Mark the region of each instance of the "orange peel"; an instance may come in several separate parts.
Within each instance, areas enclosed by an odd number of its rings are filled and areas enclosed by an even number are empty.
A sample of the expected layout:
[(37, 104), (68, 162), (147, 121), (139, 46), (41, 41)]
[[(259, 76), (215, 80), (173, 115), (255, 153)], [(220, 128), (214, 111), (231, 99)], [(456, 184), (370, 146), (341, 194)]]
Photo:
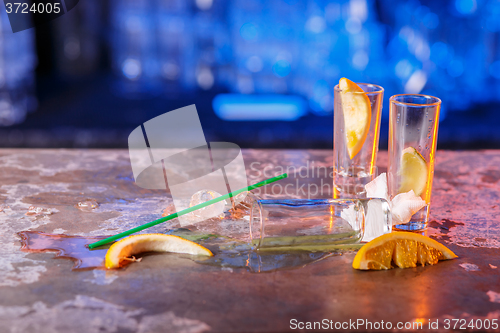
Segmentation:
[[(147, 252), (162, 252), (181, 253), (197, 255), (213, 256), (213, 253), (208, 249), (196, 243), (177, 236), (161, 234), (155, 233), (157, 234), (142, 234), (129, 236), (113, 244), (108, 250), (105, 257), (105, 267), (109, 269), (122, 267), (132, 260), (128, 259), (137, 254)], [(135, 259), (131, 261), (136, 261)]]
[(401, 268), (405, 268), (416, 267), (418, 263), (424, 266), (437, 264), (439, 260), (445, 260), (458, 258), (453, 252), (445, 246), (430, 238), (419, 234), (408, 232), (393, 232), (378, 237), (363, 246), (358, 252), (353, 261), (353, 268), (361, 270), (384, 270), (393, 268), (392, 263)]
[(363, 146), (369, 132), (371, 120), (371, 104), (369, 99), (365, 92), (354, 82), (346, 78), (341, 78), (339, 82), (340, 94), (342, 103), (342, 107), (344, 119), (344, 128), (347, 148), (350, 159), (354, 158), (359, 152)]

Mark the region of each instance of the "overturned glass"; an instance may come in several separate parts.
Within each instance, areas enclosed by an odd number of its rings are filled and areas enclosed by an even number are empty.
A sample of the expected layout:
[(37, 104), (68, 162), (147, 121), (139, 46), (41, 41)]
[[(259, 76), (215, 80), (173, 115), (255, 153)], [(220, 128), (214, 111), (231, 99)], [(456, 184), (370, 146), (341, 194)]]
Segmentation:
[(285, 199), (281, 200), (257, 200), (253, 202), (250, 214), (250, 234), (252, 247), (259, 250), (268, 249), (284, 249), (316, 251), (339, 245), (346, 245), (358, 243), (362, 240), (366, 230), (370, 231), (366, 240), (370, 240), (377, 236), (391, 232), (392, 228), (392, 221), (389, 203), (383, 199)]

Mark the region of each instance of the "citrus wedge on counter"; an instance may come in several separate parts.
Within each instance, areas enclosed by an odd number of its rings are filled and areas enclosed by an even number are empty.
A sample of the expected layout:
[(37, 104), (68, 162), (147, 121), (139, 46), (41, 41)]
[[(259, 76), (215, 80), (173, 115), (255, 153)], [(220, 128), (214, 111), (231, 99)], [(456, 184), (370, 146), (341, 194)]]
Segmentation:
[(408, 232), (392, 232), (378, 237), (363, 246), (358, 252), (353, 261), (353, 268), (363, 270), (384, 270), (393, 268), (394, 265), (400, 268), (405, 268), (416, 267), (418, 263), (423, 266), (436, 264), (440, 260), (444, 260), (453, 259), (457, 257), (453, 252), (443, 245), (428, 237), (419, 234)]
[(361, 88), (355, 83), (345, 78), (341, 78), (339, 84), (344, 120), (344, 127), (346, 138), (346, 145), (350, 159), (357, 155), (361, 149), (365, 141), (369, 131), (371, 119), (371, 106), (369, 98)]
[(399, 193), (405, 193), (411, 190), (413, 190), (416, 196), (421, 196), (424, 191), (425, 191), (427, 182), (428, 170), (427, 163), (421, 154), (413, 147), (409, 147), (403, 150), (401, 160), (401, 184), (399, 189)]
[(212, 252), (206, 248), (198, 244), (180, 237), (172, 235), (158, 234), (141, 234), (127, 237), (113, 244), (108, 250), (105, 257), (105, 265), (108, 269), (121, 267), (131, 259), (126, 259), (140, 253), (149, 252), (166, 252), (181, 253), (197, 255), (213, 256)]

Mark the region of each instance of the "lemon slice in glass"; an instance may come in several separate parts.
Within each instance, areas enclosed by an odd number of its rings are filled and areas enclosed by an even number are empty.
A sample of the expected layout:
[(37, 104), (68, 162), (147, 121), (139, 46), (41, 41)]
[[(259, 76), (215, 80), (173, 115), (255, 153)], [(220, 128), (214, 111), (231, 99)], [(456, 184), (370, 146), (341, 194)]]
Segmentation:
[(413, 147), (409, 147), (403, 150), (401, 160), (401, 169), (400, 173), (401, 177), (401, 184), (399, 189), (399, 193), (405, 193), (411, 190), (413, 190), (416, 196), (421, 196), (424, 191), (425, 191), (427, 182), (428, 170), (427, 163), (421, 154)]
[(158, 234), (141, 234), (127, 237), (113, 244), (108, 250), (105, 257), (105, 265), (108, 269), (121, 267), (132, 260), (126, 258), (132, 257), (133, 255), (145, 252), (166, 252), (181, 253), (197, 255), (213, 256), (212, 252), (206, 248), (198, 244), (180, 237), (172, 235)]
[(369, 98), (363, 90), (355, 83), (345, 78), (340, 78), (339, 85), (345, 126), (344, 127), (346, 138), (346, 142), (348, 153), (351, 159), (359, 153), (366, 139), (370, 127), (371, 117), (371, 106)]
[(393, 232), (378, 237), (363, 246), (358, 252), (353, 261), (353, 268), (363, 270), (379, 270), (390, 269), (396, 266), (400, 268), (405, 268), (416, 267), (418, 263), (423, 266), (437, 264), (439, 260), (445, 260), (458, 258), (450, 249), (430, 238), (419, 234), (408, 232)]

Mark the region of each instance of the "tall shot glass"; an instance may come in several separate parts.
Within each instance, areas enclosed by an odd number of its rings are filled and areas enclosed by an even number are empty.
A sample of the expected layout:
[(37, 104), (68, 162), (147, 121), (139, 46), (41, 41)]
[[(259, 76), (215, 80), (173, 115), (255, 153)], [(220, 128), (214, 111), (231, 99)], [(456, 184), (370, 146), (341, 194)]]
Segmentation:
[(391, 199), (400, 193), (412, 190), (426, 202), (426, 206), (412, 216), (410, 223), (405, 224), (395, 224), (395, 229), (412, 231), (425, 229), (429, 220), (430, 205), (434, 168), (441, 100), (433, 96), (414, 94), (393, 95), (390, 100), (388, 181), (389, 195)]
[(365, 95), (368, 97), (370, 104), (370, 121), (368, 133), (364, 141), (360, 150), (351, 158), (348, 151), (348, 134), (345, 127), (346, 121), (345, 117), (349, 117), (350, 113), (342, 99), (342, 92), (338, 84), (334, 89), (334, 198), (348, 198), (363, 197), (366, 192), (364, 186), (376, 177), (376, 161), (378, 149), (381, 117), (382, 103), (384, 90), (381, 86), (363, 83), (358, 83), (358, 85), (364, 92), (344, 92), (344, 94)]

